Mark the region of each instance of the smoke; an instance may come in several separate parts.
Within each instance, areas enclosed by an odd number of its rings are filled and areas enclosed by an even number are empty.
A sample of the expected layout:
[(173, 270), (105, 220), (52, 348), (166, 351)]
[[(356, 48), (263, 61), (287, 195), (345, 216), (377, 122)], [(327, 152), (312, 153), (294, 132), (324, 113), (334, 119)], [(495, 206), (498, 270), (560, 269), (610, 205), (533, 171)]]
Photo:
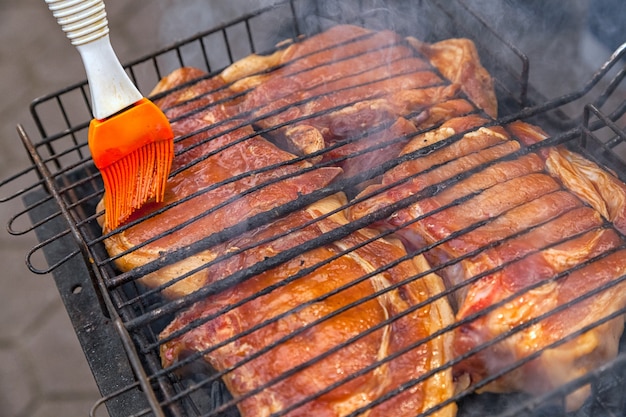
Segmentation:
[[(221, 1), (199, 0), (176, 1), (172, 0), (159, 0), (158, 4), (163, 12), (157, 24), (159, 41), (160, 45), (167, 45), (188, 38), (230, 22), (242, 16), (273, 4), (275, 0), (237, 0)], [(191, 48), (187, 51), (183, 50), (184, 65), (201, 67), (201, 69), (214, 71), (222, 68), (230, 64), (232, 60), (236, 60), (255, 52), (250, 48), (248, 36), (244, 24), (237, 27), (230, 28), (226, 31), (227, 41), (222, 33), (217, 33), (203, 39), (209, 58), (210, 68), (204, 68), (205, 64), (199, 48)], [(261, 44), (256, 50), (268, 49), (268, 45), (276, 39), (276, 24), (271, 24), (261, 27), (252, 27), (254, 34), (254, 42)], [(172, 61), (170, 70), (181, 66)], [(230, 52), (226, 47), (226, 43), (230, 48)], [(278, 15), (273, 18), (279, 19)]]
[(549, 2), (535, 0), (525, 1), (490, 2), (483, 0), (475, 0), (471, 2), (473, 9), (480, 11), (497, 32), (502, 34), (528, 56), (530, 61), (530, 82), (548, 98), (562, 95), (581, 85), (589, 76), (589, 69), (567, 63), (579, 62), (581, 38), (587, 28), (586, 17), (589, 6), (589, 0), (574, 0), (566, 2)]
[(159, 25), (159, 37), (163, 44), (170, 43), (174, 40), (180, 40), (194, 35), (199, 32), (213, 28), (264, 7), (270, 5), (275, 2), (271, 0), (237, 0), (221, 1), (199, 0), (187, 0), (183, 2), (171, 0), (159, 0), (159, 4), (164, 13)]

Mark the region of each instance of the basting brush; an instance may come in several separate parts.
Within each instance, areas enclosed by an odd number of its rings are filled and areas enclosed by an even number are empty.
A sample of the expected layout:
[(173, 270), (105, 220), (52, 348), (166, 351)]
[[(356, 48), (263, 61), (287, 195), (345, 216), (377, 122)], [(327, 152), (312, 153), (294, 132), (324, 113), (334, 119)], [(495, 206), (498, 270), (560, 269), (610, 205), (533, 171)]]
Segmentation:
[(81, 56), (87, 76), (91, 98), (93, 119), (89, 125), (88, 142), (94, 163), (102, 175), (105, 192), (105, 227), (110, 230), (116, 228), (137, 209), (151, 199), (163, 201), (166, 181), (169, 174), (174, 153), (173, 146), (173, 133), (167, 117), (156, 105), (142, 95), (127, 75), (114, 52), (110, 42), (108, 23), (103, 0), (45, 0), (57, 21)]

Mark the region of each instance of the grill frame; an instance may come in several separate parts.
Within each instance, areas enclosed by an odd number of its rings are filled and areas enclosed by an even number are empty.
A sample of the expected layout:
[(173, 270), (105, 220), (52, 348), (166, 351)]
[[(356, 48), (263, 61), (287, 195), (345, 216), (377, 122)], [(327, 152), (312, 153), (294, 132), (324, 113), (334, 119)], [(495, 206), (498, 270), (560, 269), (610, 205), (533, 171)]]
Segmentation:
[[(70, 206), (61, 194), (70, 194), (81, 188), (99, 188), (96, 170), (86, 164), (86, 176), (77, 178), (76, 170), (87, 157), (85, 143), (79, 136), (86, 131), (88, 119), (81, 123), (70, 123), (73, 116), (62, 109), (60, 118), (68, 124), (67, 129), (59, 129), (57, 133), (50, 133), (39, 110), (53, 101), (61, 105), (64, 95), (77, 93), (88, 108), (89, 102), (86, 82), (82, 82), (34, 101), (30, 108), (43, 140), (33, 144), (24, 131), (20, 132), (24, 144), (34, 162), (33, 166), (18, 174), (17, 177), (36, 175), (38, 179), (32, 184), (37, 190), (28, 189), (12, 194), (10, 198), (22, 196), (30, 208), (13, 218), (10, 228), (17, 235), (35, 230), (41, 243), (28, 256), (30, 261), (35, 252), (43, 251), (51, 267), (38, 268), (29, 261), (29, 267), (36, 273), (52, 273), (99, 385), (111, 415), (144, 415), (149, 408), (154, 415), (161, 415), (154, 390), (171, 391), (171, 382), (166, 378), (155, 378), (155, 383), (148, 382), (145, 372), (146, 360), (153, 360), (139, 357), (127, 327), (144, 325), (129, 319), (129, 315), (114, 306), (118, 300), (110, 299), (110, 286), (119, 284), (110, 278), (117, 276), (111, 268), (94, 263), (94, 253), (104, 257), (95, 225), (95, 218), (89, 210), (98, 196), (93, 194), (77, 192), (78, 196)], [(536, 116), (557, 129), (578, 124), (559, 115), (559, 107), (586, 95), (599, 81), (605, 78), (608, 70), (603, 67), (589, 84), (579, 91), (549, 102), (539, 98), (529, 100), (528, 73), (528, 61), (513, 45), (505, 45), (521, 64), (519, 94), (511, 94), (511, 100), (519, 99), (515, 105), (520, 109), (528, 104), (538, 102), (543, 104), (525, 109), (519, 114), (511, 110), (501, 119), (514, 119)], [(596, 133), (603, 125), (614, 130), (614, 139), (609, 139), (608, 144), (624, 142), (623, 132), (611, 124), (615, 116), (606, 117), (595, 105), (585, 106), (583, 128), (576, 127), (565, 136), (581, 135), (580, 142), (589, 149), (602, 148), (597, 159), (607, 165), (605, 158), (615, 163), (621, 160)], [(140, 84), (139, 68), (147, 63), (152, 63), (158, 78), (166, 72), (160, 69), (157, 59), (171, 53), (181, 56), (185, 47), (206, 37), (221, 34), (228, 41), (228, 29), (242, 24), (249, 29), (250, 20), (264, 13), (275, 13), (275, 9), (267, 8), (163, 49), (126, 65), (131, 77)], [(66, 152), (76, 152), (81, 160), (76, 164), (63, 164), (64, 151), (59, 152), (54, 149), (56, 141), (69, 139), (76, 147)], [(463, 2), (458, 2), (459, 9), (455, 11), (473, 16), (478, 26), (485, 27), (486, 21), (476, 14)], [(127, 386), (119, 390), (120, 379), (110, 380), (112, 361), (125, 357), (116, 366)], [(19, 230), (14, 227), (18, 219), (26, 214), (31, 218), (34, 226)], [(291, 1), (282, 4), (292, 10), (296, 29), (299, 17), (296, 12), (299, 2)], [(237, 58), (227, 46), (227, 55), (231, 62)], [(98, 328), (98, 334), (80, 330)], [(49, 207), (60, 203), (60, 212)], [(253, 46), (252, 36), (248, 31), (248, 39)], [(73, 275), (76, 280), (68, 280), (68, 275)], [(13, 177), (1, 185), (13, 182)], [(59, 213), (49, 219), (51, 212)], [(47, 201), (46, 205), (39, 206), (41, 201)], [(209, 57), (205, 54), (205, 61), (209, 63)], [(585, 153), (593, 159), (595, 154)], [(128, 275), (119, 282), (132, 277)]]

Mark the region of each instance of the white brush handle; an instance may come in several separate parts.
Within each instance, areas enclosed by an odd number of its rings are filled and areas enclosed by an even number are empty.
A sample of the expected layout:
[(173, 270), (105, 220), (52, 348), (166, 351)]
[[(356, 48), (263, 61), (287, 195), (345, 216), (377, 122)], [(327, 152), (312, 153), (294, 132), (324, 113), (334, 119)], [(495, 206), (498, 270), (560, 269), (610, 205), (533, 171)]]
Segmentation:
[(57, 21), (70, 41), (77, 49), (81, 56), (88, 79), (92, 103), (92, 112), (95, 119), (102, 120), (135, 103), (143, 97), (127, 75), (114, 52), (109, 39), (109, 31), (104, 2), (100, 0), (45, 0)]

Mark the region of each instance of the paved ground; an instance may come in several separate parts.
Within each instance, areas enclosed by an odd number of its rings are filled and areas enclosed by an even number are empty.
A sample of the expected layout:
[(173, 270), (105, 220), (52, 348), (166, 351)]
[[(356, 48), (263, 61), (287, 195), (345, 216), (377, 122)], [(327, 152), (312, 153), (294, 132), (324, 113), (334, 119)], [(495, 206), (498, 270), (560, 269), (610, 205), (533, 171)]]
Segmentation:
[[(37, 276), (26, 270), (23, 256), (36, 242), (34, 236), (14, 237), (0, 232), (0, 262), (6, 270), (0, 277), (0, 415), (6, 417), (36, 417), (87, 416), (91, 406), (100, 396), (53, 282), (49, 276)], [(27, 110), (29, 102), (36, 97), (56, 90), (84, 78), (78, 54), (64, 37), (41, 0), (0, 1), (0, 118), (0, 180), (27, 166), (29, 162), (15, 132), (15, 123), (23, 123), (30, 135), (37, 135)], [(238, 2), (221, 1), (212, 14), (201, 0), (174, 1), (170, 0), (109, 0), (107, 4), (113, 44), (121, 60), (125, 61), (151, 52), (159, 47), (194, 33), (196, 28), (208, 28), (239, 13)], [(18, 201), (0, 205), (0, 223), (4, 225), (10, 216), (22, 207)], [(0, 190), (0, 196), (5, 196), (4, 190)]]
[[(21, 202), (0, 204), (0, 221), (2, 228), (0, 235), (0, 258), (5, 270), (0, 279), (0, 415), (6, 417), (38, 417), (87, 416), (92, 405), (99, 397), (99, 393), (51, 277), (34, 275), (25, 268), (24, 255), (35, 243), (34, 235), (16, 238), (4, 232), (4, 227), (10, 215), (18, 210)], [(19, 143), (15, 128), (17, 123), (23, 123), (30, 135), (37, 134), (28, 112), (28, 105), (32, 99), (59, 89), (85, 77), (78, 54), (66, 39), (42, 0), (24, 0), (18, 1), (0, 0), (0, 115), (0, 140), (2, 144), (0, 155), (0, 178), (4, 178), (29, 165), (25, 151)], [(149, 52), (186, 34), (187, 25), (172, 26), (161, 24), (162, 10), (173, 7), (170, 1), (138, 0), (129, 1), (109, 0), (107, 4), (112, 40), (120, 60), (126, 61)], [(187, 13), (188, 7), (178, 7), (178, 13)]]

